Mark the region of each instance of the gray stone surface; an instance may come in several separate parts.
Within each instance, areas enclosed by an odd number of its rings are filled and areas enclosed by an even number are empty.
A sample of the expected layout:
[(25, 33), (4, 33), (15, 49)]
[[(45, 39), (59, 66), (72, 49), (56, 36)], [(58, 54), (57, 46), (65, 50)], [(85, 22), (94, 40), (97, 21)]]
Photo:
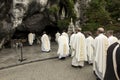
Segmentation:
[(27, 59), (28, 60), (26, 60), (22, 62), (18, 61), (18, 60), (20, 57), (20, 53), (21, 53), (20, 49), (17, 49), (17, 50), (13, 48), (11, 49), (4, 49), (1, 51), (0, 52), (0, 68), (1, 68), (13, 65), (17, 65), (30, 62), (33, 61), (45, 59), (53, 57), (56, 57), (57, 56), (56, 52), (57, 54), (57, 49), (58, 47), (56, 43), (52, 43), (51, 50), (51, 52), (47, 53), (41, 51), (41, 46), (40, 45), (26, 46), (23, 47), (23, 57)]
[(75, 68), (71, 67), (71, 58), (68, 58), (64, 61), (63, 61), (56, 59), (42, 61), (29, 64), (23, 65), (16, 67), (11, 68), (2, 70), (0, 70), (0, 80), (95, 80), (95, 77), (92, 71), (92, 66), (88, 65), (87, 65), (83, 68), (82, 69), (78, 68)]
[[(40, 46), (27, 46), (23, 48), (24, 56), (27, 60), (21, 63), (18, 60), (18, 53), (16, 56), (16, 53), (14, 49), (5, 49), (0, 52), (0, 68), (3, 67), (13, 65), (19, 65), (19, 66), (16, 66), (3, 69), (0, 70), (0, 80), (96, 80), (94, 74), (93, 75), (92, 65), (90, 65), (86, 64), (84, 68), (80, 69), (81, 68), (75, 68), (71, 67), (71, 62), (72, 58), (69, 57), (65, 60), (60, 60), (57, 58), (45, 60), (42, 59), (44, 59), (58, 56), (56, 54), (58, 46), (54, 43), (52, 43), (52, 49), (50, 53), (45, 53), (41, 52)], [(31, 64), (31, 61), (35, 61), (33, 62)], [(44, 61), (39, 61), (39, 60), (43, 60)], [(23, 64), (25, 65), (20, 65), (19, 64)], [(26, 64), (23, 63), (28, 63)]]

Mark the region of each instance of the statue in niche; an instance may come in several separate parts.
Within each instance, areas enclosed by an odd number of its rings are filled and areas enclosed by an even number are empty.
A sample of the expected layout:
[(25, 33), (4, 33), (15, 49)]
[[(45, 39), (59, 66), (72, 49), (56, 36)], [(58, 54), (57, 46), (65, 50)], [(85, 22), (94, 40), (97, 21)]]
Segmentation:
[(75, 22), (75, 26), (76, 28), (80, 27), (80, 20), (79, 20)]
[(63, 17), (67, 17), (68, 16), (68, 12), (66, 2), (67, 1), (61, 0), (59, 2), (60, 9), (59, 10), (59, 16), (61, 20), (61, 14)]
[(75, 32), (75, 27), (73, 23), (73, 19), (71, 17), (71, 21), (68, 27), (68, 33), (70, 36), (72, 32)]
[(63, 7), (61, 15), (61, 19), (64, 19), (65, 17), (65, 9)]
[(77, 18), (81, 17), (80, 16), (80, 5), (78, 0), (75, 2), (75, 3), (74, 7)]

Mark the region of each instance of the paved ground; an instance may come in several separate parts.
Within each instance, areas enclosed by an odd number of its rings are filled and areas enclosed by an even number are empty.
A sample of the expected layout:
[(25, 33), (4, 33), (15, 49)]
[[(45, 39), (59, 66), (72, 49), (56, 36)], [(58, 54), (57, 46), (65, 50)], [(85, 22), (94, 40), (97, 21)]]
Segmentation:
[[(22, 63), (18, 61), (20, 52), (18, 49), (16, 54), (16, 52), (15, 49), (4, 49), (1, 51), (0, 52), (0, 80), (95, 80), (95, 77), (92, 70), (92, 66), (91, 65), (87, 65), (83, 68), (81, 69), (77, 68), (72, 68), (71, 65), (71, 58), (67, 58), (67, 59), (63, 61), (56, 59), (58, 58), (53, 59), (49, 59), (47, 58), (55, 57), (56, 57), (57, 48), (58, 48), (56, 44), (54, 43), (52, 43), (52, 51), (49, 53), (45, 53), (41, 52), (40, 48), (41, 47), (37, 45), (33, 46), (27, 46), (23, 48), (24, 57), (28, 59)], [(16, 65), (13, 67), (2, 69), (2, 68), (7, 66), (11, 66), (12, 65)], [(45, 59), (49, 60), (43, 60)], [(20, 65), (19, 66), (15, 66), (18, 65)], [(23, 64), (21, 65), (18, 64)], [(44, 61), (41, 61), (42, 60)]]
[(28, 59), (21, 63), (20, 61), (17, 60), (20, 58), (20, 49), (15, 50), (17, 49), (14, 48), (10, 49), (4, 49), (1, 51), (0, 52), (0, 69), (8, 66), (14, 65), (18, 65), (24, 63), (30, 62), (33, 61), (40, 60), (53, 57), (56, 57), (57, 56), (56, 52), (57, 54), (57, 48), (58, 48), (56, 43), (52, 43), (51, 49), (52, 49), (50, 53), (46, 53), (41, 51), (41, 49), (40, 45), (28, 46), (24, 46), (23, 49), (23, 54), (24, 58)]
[(78, 68), (74, 68), (70, 66), (71, 64), (71, 58), (66, 59), (65, 61), (63, 61), (56, 59), (47, 60), (33, 63), (23, 65), (7, 69), (1, 70), (0, 71), (0, 80), (95, 80), (95, 77), (92, 72), (92, 66), (88, 65), (87, 65), (83, 68), (82, 69)]

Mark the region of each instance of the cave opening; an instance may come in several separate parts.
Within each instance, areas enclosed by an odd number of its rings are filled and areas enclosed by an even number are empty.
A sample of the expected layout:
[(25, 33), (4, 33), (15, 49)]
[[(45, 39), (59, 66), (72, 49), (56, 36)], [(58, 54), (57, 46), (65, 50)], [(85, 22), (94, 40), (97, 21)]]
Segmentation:
[(52, 25), (47, 25), (43, 31), (41, 32), (46, 31), (47, 35), (50, 37), (52, 42), (55, 41), (55, 35), (57, 32), (58, 30), (60, 33), (60, 29), (56, 26)]
[(46, 31), (47, 35), (49, 36), (51, 41), (54, 42), (55, 40), (55, 35), (57, 32), (58, 30), (60, 33), (60, 29), (55, 25), (48, 25), (46, 26), (45, 27), (42, 31), (31, 31), (28, 29), (29, 30), (26, 29), (22, 30), (16, 29), (12, 37), (12, 40), (23, 40), (23, 44), (26, 45), (28, 45), (28, 35), (30, 32), (35, 33), (36, 41), (35, 39), (34, 44), (38, 43), (37, 42), (38, 37), (40, 41), (40, 37), (42, 36), (43, 31)]
[(24, 31), (16, 30), (13, 35), (12, 38), (13, 39), (26, 39), (28, 35), (30, 32), (31, 31), (26, 30)]

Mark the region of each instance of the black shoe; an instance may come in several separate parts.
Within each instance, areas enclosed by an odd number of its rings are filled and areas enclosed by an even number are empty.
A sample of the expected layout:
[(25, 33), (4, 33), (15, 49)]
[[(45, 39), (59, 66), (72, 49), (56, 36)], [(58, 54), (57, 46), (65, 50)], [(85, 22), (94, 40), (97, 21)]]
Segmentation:
[(82, 66), (78, 66), (78, 68), (82, 68)]
[(48, 54), (50, 51), (47, 51)]
[(63, 57), (61, 58), (59, 59), (61, 60), (65, 60), (67, 58)]
[(93, 63), (89, 63), (89, 65), (93, 65)]
[(71, 54), (69, 54), (69, 57), (71, 57)]

